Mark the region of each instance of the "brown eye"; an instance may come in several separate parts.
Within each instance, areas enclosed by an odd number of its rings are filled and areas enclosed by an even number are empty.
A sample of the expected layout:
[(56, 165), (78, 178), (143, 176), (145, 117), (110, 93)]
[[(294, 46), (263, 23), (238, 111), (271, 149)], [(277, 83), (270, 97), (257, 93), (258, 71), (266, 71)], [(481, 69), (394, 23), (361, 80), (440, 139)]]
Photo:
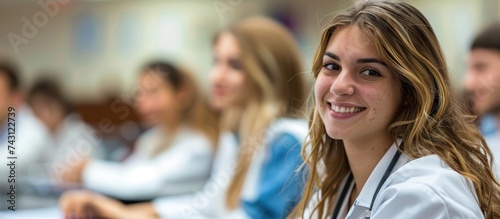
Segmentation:
[(230, 61), (229, 59), (229, 66), (234, 69), (237, 70), (241, 70), (242, 68), (241, 62), (239, 60), (235, 59), (231, 59)]
[(323, 68), (327, 68), (325, 69), (332, 71), (336, 71), (340, 70), (340, 66), (337, 65), (332, 63), (328, 63), (324, 65), (323, 64)]
[(366, 76), (375, 77), (380, 77), (381, 75), (378, 71), (371, 69), (366, 69), (362, 71), (361, 74)]

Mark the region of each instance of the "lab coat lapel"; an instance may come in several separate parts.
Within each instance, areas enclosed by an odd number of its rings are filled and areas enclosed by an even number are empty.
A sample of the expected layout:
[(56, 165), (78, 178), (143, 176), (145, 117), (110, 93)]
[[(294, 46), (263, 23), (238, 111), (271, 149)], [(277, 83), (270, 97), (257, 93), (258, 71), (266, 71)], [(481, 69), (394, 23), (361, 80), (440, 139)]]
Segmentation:
[[(377, 187), (383, 176), (393, 157), (397, 150), (396, 144), (393, 144), (379, 162), (370, 175), (368, 179), (347, 215), (346, 219), (354, 219), (363, 218), (368, 212), (372, 199)], [(391, 173), (395, 171), (407, 162), (399, 162), (401, 158), (396, 164), (394, 168)], [(398, 139), (398, 146), (402, 142)]]

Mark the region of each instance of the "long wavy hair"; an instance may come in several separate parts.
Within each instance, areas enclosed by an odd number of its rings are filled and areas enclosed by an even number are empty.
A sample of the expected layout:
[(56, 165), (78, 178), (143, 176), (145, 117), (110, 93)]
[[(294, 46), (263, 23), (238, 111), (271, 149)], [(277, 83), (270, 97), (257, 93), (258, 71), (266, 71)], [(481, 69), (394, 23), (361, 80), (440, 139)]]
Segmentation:
[[(226, 202), (229, 209), (233, 209), (239, 206), (241, 190), (244, 184), (249, 167), (255, 151), (259, 150), (263, 143), (265, 132), (272, 121), (279, 117), (288, 117), (293, 118), (299, 116), (304, 105), (306, 97), (306, 86), (301, 59), (297, 44), (288, 30), (282, 25), (270, 19), (261, 17), (252, 17), (236, 23), (219, 33), (230, 33), (237, 39), (241, 52), (242, 71), (246, 76), (245, 83), (246, 95), (242, 108), (225, 110), (221, 118), (223, 129), (237, 132), (240, 140), (240, 150), (235, 172), (227, 192)], [(220, 34), (215, 37), (214, 44), (218, 42)]]
[[(312, 70), (314, 77), (318, 76), (322, 66), (322, 58), (332, 33), (339, 27), (348, 26), (357, 26), (371, 39), (382, 58), (400, 82), (405, 104), (401, 108), (387, 130), (395, 140), (401, 138), (405, 145), (403, 153), (412, 158), (418, 158), (433, 154), (437, 155), (448, 165), (473, 183), (478, 199), (478, 203), (486, 218), (500, 218), (500, 190), (492, 169), (492, 155), (485, 141), (472, 122), (473, 118), (465, 113), (463, 104), (458, 101), (451, 89), (450, 76), (438, 41), (431, 26), (424, 16), (415, 8), (407, 3), (388, 1), (367, 1), (336, 15), (322, 33), (319, 46), (314, 57)], [(317, 109), (313, 109), (310, 115), (309, 145), (304, 147), (303, 154), (305, 162), (309, 168), (309, 174), (303, 198), (289, 217), (308, 217), (305, 212), (312, 198), (317, 195), (318, 200), (312, 207), (311, 217), (315, 212), (321, 219), (332, 212), (332, 205), (335, 201), (342, 181), (350, 171), (342, 140), (331, 139), (326, 133), (325, 126), (318, 113)]]

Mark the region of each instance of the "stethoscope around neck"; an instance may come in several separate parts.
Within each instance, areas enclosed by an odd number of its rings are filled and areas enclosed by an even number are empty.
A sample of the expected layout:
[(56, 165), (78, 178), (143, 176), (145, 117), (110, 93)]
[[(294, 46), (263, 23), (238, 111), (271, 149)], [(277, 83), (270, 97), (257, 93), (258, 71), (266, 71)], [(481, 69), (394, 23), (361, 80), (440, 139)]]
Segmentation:
[[(398, 149), (392, 158), (392, 159), (385, 171), (383, 176), (379, 182), (376, 189), (374, 194), (373, 195), (370, 206), (368, 211), (364, 213), (364, 219), (370, 219), (371, 217), (371, 211), (376, 198), (382, 186), (385, 182), (394, 168), (395, 165), (399, 159), (400, 155), (401, 155), (401, 151)], [(338, 216), (340, 212), (340, 209), (352, 183), (353, 179), (353, 175), (350, 172), (347, 180), (337, 201), (332, 217), (332, 219), (337, 219)], [(402, 151), (403, 145), (401, 143), (400, 147)]]

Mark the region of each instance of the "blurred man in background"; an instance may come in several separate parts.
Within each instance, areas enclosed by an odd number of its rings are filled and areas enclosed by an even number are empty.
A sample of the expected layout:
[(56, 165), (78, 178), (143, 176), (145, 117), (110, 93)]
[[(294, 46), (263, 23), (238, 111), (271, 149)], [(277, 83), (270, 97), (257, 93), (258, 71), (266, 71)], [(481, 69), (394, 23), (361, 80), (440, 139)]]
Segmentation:
[[(46, 154), (51, 152), (47, 150), (48, 146), (48, 132), (40, 122), (32, 113), (29, 107), (23, 104), (24, 100), (20, 85), (20, 76), (17, 68), (11, 61), (0, 61), (0, 162), (0, 180), (3, 180), (0, 184), (0, 190), (10, 189), (12, 180), (8, 183), (7, 179), (15, 177), (16, 188), (18, 194), (22, 189), (22, 185), (28, 183), (29, 169), (46, 160)], [(15, 148), (11, 154), (9, 149), (13, 149), (7, 146), (12, 146)], [(8, 159), (9, 156), (17, 157), (17, 159)], [(11, 161), (16, 165), (7, 166)], [(6, 196), (4, 192), (1, 192), (0, 197)], [(9, 107), (13, 107), (14, 110), (8, 111)], [(14, 113), (9, 116), (9, 113)]]
[(79, 114), (74, 111), (72, 103), (64, 95), (57, 81), (51, 78), (45, 77), (36, 81), (27, 95), (27, 101), (31, 108), (33, 113), (44, 125), (50, 135), (50, 149), (51, 153), (48, 156), (46, 165), (41, 165), (32, 175), (36, 173), (38, 178), (48, 179), (60, 177), (58, 170), (67, 167), (78, 160), (84, 160), (99, 157), (100, 153), (99, 147), (100, 140), (97, 139), (91, 127), (86, 124), (81, 118)]
[(467, 63), (468, 67), (468, 71), (466, 75), (464, 87), (469, 95), (472, 105), (474, 113), (483, 117), (482, 124), (489, 124), (496, 123), (496, 130), (484, 132), (485, 138), (494, 155), (498, 175), (500, 178), (500, 131), (498, 128), (500, 124), (500, 22), (490, 26), (478, 35), (473, 42), (470, 51)]

